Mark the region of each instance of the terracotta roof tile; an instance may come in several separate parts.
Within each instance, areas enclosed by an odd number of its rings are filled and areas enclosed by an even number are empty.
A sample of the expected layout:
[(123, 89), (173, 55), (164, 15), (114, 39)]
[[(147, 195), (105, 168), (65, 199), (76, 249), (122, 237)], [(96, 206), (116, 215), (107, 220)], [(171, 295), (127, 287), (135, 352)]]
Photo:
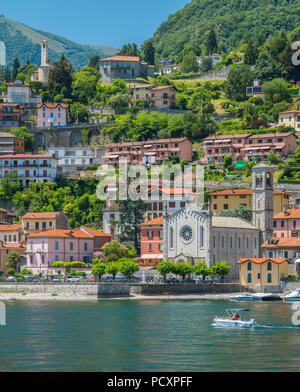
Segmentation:
[(105, 233), (98, 230), (94, 229), (84, 226), (81, 227), (87, 231), (92, 235), (96, 237), (96, 236), (112, 238), (112, 235), (110, 234)]
[(53, 219), (57, 217), (57, 216), (61, 214), (61, 212), (38, 212), (34, 213), (32, 212), (28, 212), (21, 218), (24, 219)]
[(140, 58), (138, 57), (132, 56), (128, 56), (116, 55), (118, 56), (108, 57), (110, 58), (101, 59), (100, 62), (109, 61), (119, 61), (136, 62), (140, 62)]
[(273, 262), (277, 264), (280, 264), (284, 262), (289, 262), (288, 259), (282, 258), (243, 258), (237, 261), (238, 264), (242, 264), (246, 262), (253, 262), (256, 264), (262, 264), (269, 261)]
[(13, 225), (0, 225), (0, 231), (16, 231), (22, 229), (22, 225), (20, 224), (15, 224)]
[(73, 230), (50, 230), (42, 232), (29, 235), (28, 238), (43, 237), (68, 238), (81, 238), (92, 239), (93, 237), (94, 236), (88, 234), (81, 230), (77, 229)]
[(162, 226), (163, 224), (163, 216), (157, 218), (147, 221), (146, 221), (140, 224), (139, 226)]
[(289, 209), (285, 211), (287, 212), (281, 212), (275, 215), (274, 214), (274, 219), (300, 219), (300, 209)]
[(300, 248), (300, 238), (296, 237), (292, 237), (288, 238), (273, 238), (273, 244), (269, 244), (269, 241), (265, 241), (263, 245), (260, 247), (265, 248), (282, 248), (293, 247)]
[[(251, 195), (253, 194), (253, 190), (251, 189), (226, 189), (224, 190), (210, 193), (209, 196), (220, 195)], [(274, 190), (274, 194), (286, 194), (285, 190)]]

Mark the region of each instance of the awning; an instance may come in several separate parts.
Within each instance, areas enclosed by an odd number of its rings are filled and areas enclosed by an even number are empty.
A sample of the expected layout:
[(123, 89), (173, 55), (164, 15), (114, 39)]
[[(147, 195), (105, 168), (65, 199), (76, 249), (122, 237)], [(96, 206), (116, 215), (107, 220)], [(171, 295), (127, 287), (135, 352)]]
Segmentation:
[(143, 155), (149, 156), (153, 156), (157, 154), (156, 152), (148, 152), (150, 153), (146, 153)]
[(260, 149), (265, 150), (272, 148), (270, 147), (260, 147)]
[(152, 147), (152, 145), (145, 145), (142, 147), (147, 148)]
[(109, 156), (109, 159), (114, 159), (119, 157), (119, 155), (113, 155)]

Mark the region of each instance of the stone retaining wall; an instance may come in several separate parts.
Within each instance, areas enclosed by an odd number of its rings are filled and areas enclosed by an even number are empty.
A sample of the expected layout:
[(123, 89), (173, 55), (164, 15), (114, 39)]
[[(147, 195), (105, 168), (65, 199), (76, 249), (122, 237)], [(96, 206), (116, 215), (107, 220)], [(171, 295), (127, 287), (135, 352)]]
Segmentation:
[(212, 294), (227, 293), (240, 292), (241, 288), (240, 284), (220, 283), (211, 284), (207, 283), (201, 284), (185, 283), (181, 283), (177, 284), (130, 284), (130, 294), (135, 295), (167, 295), (186, 294), (197, 294), (201, 293)]
[(34, 284), (29, 282), (27, 283), (0, 283), (0, 294), (3, 292), (45, 293), (60, 296), (76, 296), (92, 298), (119, 296), (129, 296), (129, 283), (111, 283), (79, 284), (57, 283), (52, 283), (42, 284), (38, 283)]

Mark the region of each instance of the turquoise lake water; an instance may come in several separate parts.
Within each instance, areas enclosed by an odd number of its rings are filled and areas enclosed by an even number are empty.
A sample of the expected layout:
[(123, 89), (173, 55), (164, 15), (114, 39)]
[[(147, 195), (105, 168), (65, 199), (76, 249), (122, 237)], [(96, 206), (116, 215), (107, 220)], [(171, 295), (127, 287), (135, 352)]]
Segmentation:
[[(154, 300), (103, 300), (96, 302), (30, 302), (6, 301), (7, 313), (7, 326), (0, 326), (0, 371), (166, 371), (300, 371), (300, 327), (291, 326), (292, 305), (284, 303), (237, 303), (225, 301), (191, 300)], [(243, 307), (252, 309), (246, 318), (255, 318), (258, 326), (253, 329), (238, 329), (218, 328), (211, 326), (214, 315), (222, 315), (226, 308)]]

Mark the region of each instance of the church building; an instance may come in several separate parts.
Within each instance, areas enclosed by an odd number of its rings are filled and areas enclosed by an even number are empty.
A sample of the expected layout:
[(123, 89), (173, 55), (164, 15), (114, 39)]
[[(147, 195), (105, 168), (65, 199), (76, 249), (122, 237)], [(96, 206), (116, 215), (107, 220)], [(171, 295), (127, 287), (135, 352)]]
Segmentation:
[(164, 241), (163, 245), (164, 259), (176, 262), (185, 261), (192, 263), (203, 262), (210, 266), (220, 261), (227, 261), (232, 267), (231, 276), (235, 278), (239, 277), (239, 267), (236, 262), (242, 258), (261, 258), (261, 246), (267, 238), (272, 237), (273, 227), (273, 168), (264, 164), (259, 164), (253, 168), (253, 222), (251, 223), (241, 218), (235, 217), (224, 217), (212, 214), (209, 206), (208, 210), (200, 210), (189, 203), (182, 209), (170, 216), (166, 210), (164, 216), (163, 235)]

